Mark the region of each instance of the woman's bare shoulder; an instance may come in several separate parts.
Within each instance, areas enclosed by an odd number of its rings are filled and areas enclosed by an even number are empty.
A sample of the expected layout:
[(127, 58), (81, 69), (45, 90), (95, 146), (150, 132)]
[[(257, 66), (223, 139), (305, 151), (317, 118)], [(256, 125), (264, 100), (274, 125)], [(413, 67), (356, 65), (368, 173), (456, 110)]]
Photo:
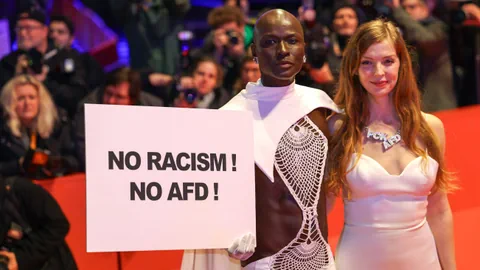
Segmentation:
[(330, 116), (327, 118), (329, 130), (332, 134), (336, 132), (342, 125), (344, 121), (345, 117), (345, 115), (343, 114), (334, 113), (334, 114)]

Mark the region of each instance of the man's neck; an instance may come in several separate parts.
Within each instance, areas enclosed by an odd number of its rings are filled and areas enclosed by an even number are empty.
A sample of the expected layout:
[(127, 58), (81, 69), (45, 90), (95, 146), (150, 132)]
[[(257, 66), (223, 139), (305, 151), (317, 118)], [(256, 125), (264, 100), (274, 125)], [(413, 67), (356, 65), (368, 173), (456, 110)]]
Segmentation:
[(284, 87), (289, 85), (293, 83), (295, 78), (294, 77), (288, 80), (278, 80), (273, 78), (262, 76), (261, 79), (262, 85), (266, 87)]

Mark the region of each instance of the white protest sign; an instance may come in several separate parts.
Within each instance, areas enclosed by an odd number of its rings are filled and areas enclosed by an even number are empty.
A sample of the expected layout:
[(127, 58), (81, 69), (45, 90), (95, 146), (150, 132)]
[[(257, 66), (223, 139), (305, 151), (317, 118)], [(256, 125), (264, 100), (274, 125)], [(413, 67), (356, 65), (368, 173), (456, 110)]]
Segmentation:
[(87, 201), (87, 252), (162, 250), (228, 248), (237, 237), (249, 232), (255, 234), (255, 200), (252, 115), (246, 112), (215, 110), (85, 104)]

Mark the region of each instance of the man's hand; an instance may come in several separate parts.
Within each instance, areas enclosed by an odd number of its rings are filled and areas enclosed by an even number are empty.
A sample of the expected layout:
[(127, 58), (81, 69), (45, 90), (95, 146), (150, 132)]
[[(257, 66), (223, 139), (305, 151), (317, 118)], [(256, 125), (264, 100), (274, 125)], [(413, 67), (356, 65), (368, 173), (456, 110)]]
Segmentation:
[(188, 76), (185, 76), (181, 77), (177, 86), (177, 90), (182, 91), (187, 89), (191, 89), (194, 88), (193, 78)]
[(469, 3), (462, 6), (462, 9), (468, 19), (472, 19), (477, 21), (480, 22), (480, 9), (477, 5), (473, 3)]
[(18, 75), (23, 74), (24, 70), (28, 68), (28, 59), (26, 55), (24, 53), (17, 58), (17, 62), (15, 68), (15, 74)]
[(217, 51), (223, 51), (224, 46), (228, 45), (228, 38), (224, 29), (217, 29), (214, 31), (214, 35), (213, 42)]
[(42, 68), (42, 72), (38, 74), (32, 74), (32, 76), (36, 79), (41, 82), (44, 82), (47, 77), (49, 71), (49, 67), (47, 65), (43, 65)]
[(252, 256), (255, 250), (256, 244), (256, 238), (250, 233), (248, 233), (237, 239), (234, 242), (228, 249), (229, 256), (230, 256), (237, 259), (242, 261), (246, 260)]
[(170, 84), (173, 80), (173, 78), (172, 76), (160, 73), (153, 73), (149, 75), (149, 81), (152, 85), (157, 87), (166, 86)]
[(23, 238), (23, 234), (22, 231), (14, 229), (10, 229), (7, 234), (9, 238), (10, 238), (14, 239), (19, 240)]
[(11, 252), (4, 251), (0, 251), (0, 255), (2, 255), (8, 257), (9, 261), (8, 266), (8, 270), (18, 270), (18, 266), (15, 254)]

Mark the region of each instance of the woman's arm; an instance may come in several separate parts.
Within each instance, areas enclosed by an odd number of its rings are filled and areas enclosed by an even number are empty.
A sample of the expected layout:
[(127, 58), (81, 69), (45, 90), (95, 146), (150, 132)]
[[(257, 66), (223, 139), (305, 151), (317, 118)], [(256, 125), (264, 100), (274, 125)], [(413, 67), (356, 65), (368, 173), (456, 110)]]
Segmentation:
[[(427, 220), (434, 237), (440, 262), (443, 270), (451, 270), (456, 269), (455, 250), (454, 244), (453, 223), (453, 218), (447, 195), (445, 192), (438, 190), (432, 192), (428, 197)], [(440, 119), (432, 115), (427, 114), (426, 117), (427, 122), (437, 136), (440, 144), (442, 156), (445, 151), (445, 133), (443, 125)]]

